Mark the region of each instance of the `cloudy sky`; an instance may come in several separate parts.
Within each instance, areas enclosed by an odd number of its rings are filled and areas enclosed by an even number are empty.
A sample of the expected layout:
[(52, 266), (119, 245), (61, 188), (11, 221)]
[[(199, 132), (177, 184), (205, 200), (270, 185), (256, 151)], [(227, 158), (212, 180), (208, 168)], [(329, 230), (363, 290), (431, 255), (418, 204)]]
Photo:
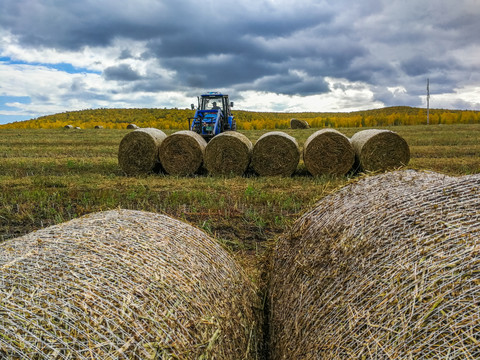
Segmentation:
[(349, 111), (399, 105), (426, 107), (426, 79), (430, 78), (431, 108), (480, 109), (480, 5), (478, 0), (264, 0), (0, 0), (0, 124), (66, 111), (104, 107), (108, 108), (143, 107), (189, 107), (199, 93), (216, 90), (229, 93), (236, 109), (259, 111)]

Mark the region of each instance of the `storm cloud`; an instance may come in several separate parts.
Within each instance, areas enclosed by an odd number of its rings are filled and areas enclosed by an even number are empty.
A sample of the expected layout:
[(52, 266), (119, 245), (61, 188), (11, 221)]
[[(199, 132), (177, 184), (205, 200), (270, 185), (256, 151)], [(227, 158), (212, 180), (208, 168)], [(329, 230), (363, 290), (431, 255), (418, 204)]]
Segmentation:
[[(77, 2), (66, 0), (5, 0), (0, 3), (0, 64), (7, 67), (20, 62), (50, 69), (54, 64), (71, 62), (72, 66), (82, 69), (82, 82), (71, 82), (70, 97), (76, 96), (82, 105), (92, 100), (92, 89), (97, 89), (102, 103), (95, 103), (90, 106), (141, 106), (145, 104), (135, 102), (155, 95), (168, 99), (169, 105), (175, 98), (188, 103), (187, 97), (206, 90), (222, 90), (246, 99), (245, 92), (260, 94), (275, 94), (294, 97), (309, 110), (324, 110), (323, 97), (344, 96), (337, 100), (348, 110), (358, 109), (358, 100), (367, 98), (364, 94), (358, 98), (347, 92), (340, 92), (331, 85), (343, 83), (350, 87), (358, 85), (368, 93), (370, 102), (362, 108), (399, 105), (421, 106), (424, 100), (426, 79), (430, 78), (432, 94), (450, 94), (457, 96), (450, 104), (441, 103), (438, 107), (457, 106), (475, 108), (479, 103), (461, 98), (462, 88), (480, 92), (480, 53), (479, 24), (480, 8), (474, 0), (448, 2), (407, 0), (403, 1), (370, 0), (359, 2), (351, 0), (311, 0), (294, 3), (282, 0), (233, 1), (153, 0), (88, 0)], [(0, 85), (0, 96), (11, 95), (6, 87)]]

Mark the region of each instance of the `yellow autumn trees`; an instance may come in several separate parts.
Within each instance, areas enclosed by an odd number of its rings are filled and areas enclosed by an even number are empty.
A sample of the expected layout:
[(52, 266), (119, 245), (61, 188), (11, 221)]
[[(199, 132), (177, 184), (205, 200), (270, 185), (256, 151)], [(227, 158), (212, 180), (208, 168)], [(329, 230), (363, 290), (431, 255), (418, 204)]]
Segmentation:
[[(234, 111), (238, 130), (285, 129), (289, 127), (291, 117), (307, 121), (313, 128), (334, 127), (367, 127), (426, 124), (427, 120), (426, 109), (407, 107), (387, 107), (387, 108), (345, 113), (328, 113), (312, 112), (290, 113), (256, 112), (238, 110)], [(61, 128), (67, 125), (77, 126), (83, 129), (98, 126), (114, 129), (125, 129), (129, 123), (133, 123), (140, 127), (152, 127), (161, 129), (174, 130), (187, 129), (194, 112), (189, 109), (164, 109), (143, 108), (139, 109), (93, 109), (60, 113), (41, 117), (29, 120), (0, 125), (0, 128)], [(430, 124), (480, 123), (480, 111), (470, 111), (431, 109), (430, 114)]]

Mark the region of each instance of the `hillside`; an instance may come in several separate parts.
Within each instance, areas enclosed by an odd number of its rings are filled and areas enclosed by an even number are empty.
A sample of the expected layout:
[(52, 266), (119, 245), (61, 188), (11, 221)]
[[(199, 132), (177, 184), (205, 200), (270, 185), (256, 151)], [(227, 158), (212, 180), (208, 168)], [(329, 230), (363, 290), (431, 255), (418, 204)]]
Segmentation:
[[(307, 121), (311, 127), (364, 127), (398, 125), (414, 125), (427, 124), (426, 109), (402, 106), (345, 113), (312, 112), (290, 113), (264, 112), (255, 112), (239, 110), (234, 112), (239, 130), (280, 129), (289, 128), (291, 117)], [(102, 108), (65, 112), (41, 117), (29, 120), (0, 125), (0, 128), (15, 129), (49, 129), (60, 128), (66, 125), (83, 128), (93, 128), (100, 125), (106, 128), (123, 129), (132, 122), (140, 127), (153, 127), (163, 129), (188, 129), (189, 118), (194, 116), (194, 111), (187, 109), (157, 109), (153, 108), (123, 109), (108, 109)], [(480, 123), (480, 111), (433, 109), (430, 112), (430, 124)]]

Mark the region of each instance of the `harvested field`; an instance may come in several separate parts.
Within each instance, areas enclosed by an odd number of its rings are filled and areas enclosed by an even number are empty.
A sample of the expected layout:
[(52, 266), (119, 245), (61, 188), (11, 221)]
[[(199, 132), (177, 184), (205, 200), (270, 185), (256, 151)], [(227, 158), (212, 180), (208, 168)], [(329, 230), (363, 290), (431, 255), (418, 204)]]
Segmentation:
[(338, 131), (333, 129), (323, 129), (317, 131), (308, 137), (303, 148), (303, 158), (305, 166), (310, 173), (315, 176), (320, 175), (333, 175), (342, 176), (346, 174), (351, 170), (355, 160), (355, 153), (349, 139)]
[(131, 176), (152, 173), (160, 168), (159, 151), (160, 146), (167, 136), (163, 131), (152, 128), (141, 128), (126, 134), (120, 142), (118, 153), (118, 162), (124, 173)]
[(0, 244), (0, 268), (2, 275), (0, 286), (0, 358), (5, 359), (216, 359), (255, 359), (258, 321), (252, 307), (258, 306), (255, 289), (243, 271), (217, 243), (203, 232), (184, 223), (159, 214), (127, 210), (113, 210), (93, 214), (34, 232)]
[(301, 120), (294, 118), (293, 117), (290, 121), (290, 128), (293, 129), (306, 129), (311, 128), (306, 120)]
[(270, 293), (271, 307), (271, 359), (480, 359), (480, 302), (480, 249), (478, 242), (480, 231), (480, 174), (455, 178), (428, 172), (411, 171), (400, 171), (364, 178), (321, 200), (313, 209), (302, 216), (276, 246)]
[(200, 169), (203, 163), (205, 151), (207, 144), (203, 137), (192, 131), (186, 130), (182, 130), (169, 135), (162, 143), (160, 147), (160, 161), (164, 169), (168, 174), (182, 176), (195, 174)]
[(351, 137), (351, 142), (356, 154), (356, 158), (355, 169), (359, 171), (370, 172), (384, 171), (396, 169), (407, 165), (410, 159), (410, 151), (407, 142), (399, 135), (395, 132), (388, 130), (369, 129), (357, 132)]
[(252, 160), (252, 167), (256, 173), (262, 176), (291, 176), (297, 168), (300, 157), (300, 150), (297, 142), (295, 138), (283, 132), (277, 131), (272, 131), (260, 136), (253, 147)]
[(215, 175), (236, 175), (240, 176), (244, 174), (250, 163), (253, 146), (250, 140), (244, 135), (238, 132), (231, 131), (227, 131), (216, 136), (210, 140), (205, 149), (205, 160), (204, 158), (205, 167), (210, 174)]

